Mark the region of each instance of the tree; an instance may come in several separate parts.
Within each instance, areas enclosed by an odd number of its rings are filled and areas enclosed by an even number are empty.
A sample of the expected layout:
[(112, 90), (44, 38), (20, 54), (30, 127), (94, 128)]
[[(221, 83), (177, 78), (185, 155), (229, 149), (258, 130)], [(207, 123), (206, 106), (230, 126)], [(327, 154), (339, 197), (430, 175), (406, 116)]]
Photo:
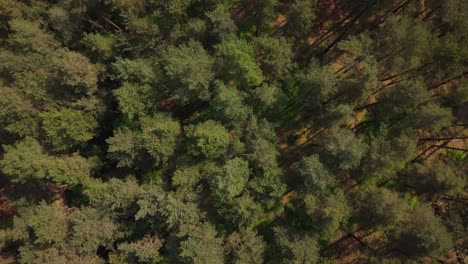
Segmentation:
[[(436, 41), (434, 36), (431, 33), (431, 27), (427, 21), (412, 19), (408, 14), (399, 18), (393, 17), (389, 18), (383, 31), (384, 44), (380, 47), (384, 54), (382, 57), (388, 60), (385, 61), (388, 71), (403, 72), (404, 70), (415, 69), (423, 64), (433, 51), (433, 47), (432, 43)], [(391, 49), (396, 46), (397, 50)]]
[(151, 60), (142, 58), (134, 59), (135, 60), (118, 58), (113, 64), (112, 62), (113, 73), (109, 76), (113, 79), (118, 80), (125, 82), (125, 81), (133, 83), (146, 84), (153, 84), (157, 83), (157, 77), (159, 77), (158, 73), (155, 71), (154, 62)]
[[(383, 85), (381, 83), (379, 79), (378, 63), (375, 58), (366, 54), (357, 58), (349, 58), (350, 62), (347, 63), (347, 68), (343, 68), (345, 71), (349, 69), (352, 73), (352, 76), (340, 82), (340, 89), (342, 94), (347, 97), (340, 97), (340, 99), (359, 104), (365, 104), (367, 99), (376, 91), (379, 91)], [(361, 49), (365, 50), (369, 48), (365, 46), (372, 44), (362, 43), (357, 44), (353, 43), (345, 43), (351, 46), (346, 48), (351, 49), (355, 49), (360, 50), (355, 52), (361, 52), (365, 53), (367, 51), (360, 51)], [(359, 46), (357, 48), (353, 45)]]
[(223, 242), (221, 238), (216, 237), (217, 235), (215, 228), (209, 223), (205, 223), (197, 228), (191, 233), (189, 235), (187, 239), (181, 242), (180, 251), (180, 257), (184, 260), (190, 263), (198, 264), (205, 263), (224, 263), (224, 258), (225, 250), (223, 247)]
[(97, 88), (98, 69), (95, 65), (91, 64), (87, 58), (79, 53), (76, 52), (59, 50), (52, 58), (52, 67), (54, 76), (62, 87), (56, 89), (56, 94), (63, 94), (63, 88), (68, 88), (66, 91), (71, 93), (71, 95), (79, 95), (81, 96), (90, 95), (96, 92)]
[(312, 190), (322, 192), (326, 192), (329, 187), (335, 184), (335, 180), (332, 176), (320, 161), (318, 155), (314, 155), (307, 157), (303, 158), (298, 167), (299, 174), (301, 178), (304, 182), (304, 186)]
[(316, 241), (312, 237), (305, 235), (296, 235), (292, 234), (287, 230), (283, 228), (274, 228), (275, 240), (281, 251), (282, 259), (284, 263), (298, 264), (301, 263), (316, 263), (320, 261), (319, 249)]
[(264, 83), (259, 87), (258, 87), (253, 91), (253, 95), (256, 103), (254, 109), (258, 109), (262, 111), (273, 109), (277, 102), (281, 102), (281, 99), (284, 99), (284, 94), (281, 89), (278, 85), (279, 84), (270, 84)]
[(88, 160), (78, 155), (66, 156), (50, 156), (46, 155), (43, 149), (35, 139), (27, 137), (13, 145), (4, 146), (5, 154), (2, 160), (0, 160), (0, 167), (3, 173), (11, 177), (13, 182), (24, 183), (35, 179), (44, 180), (48, 180), (57, 183), (64, 183), (74, 185), (87, 182), (90, 178), (91, 172), (97, 165), (92, 159)]
[[(463, 202), (466, 154), (458, 144), (464, 139), (468, 85), (467, 4), (459, 0), (363, 0), (314, 1), (310, 0), (106, 0), (0, 1), (0, 255), (22, 264), (65, 263), (332, 263), (338, 255), (350, 260), (348, 246), (360, 245), (365, 251), (356, 261), (368, 263), (394, 263), (433, 260), (445, 262), (464, 247), (467, 212)], [(348, 244), (348, 237), (359, 242)]]
[(367, 147), (361, 138), (356, 137), (354, 133), (350, 130), (346, 129), (341, 129), (336, 133), (334, 134), (325, 147), (332, 157), (331, 163), (338, 163), (338, 168), (345, 170), (354, 168), (359, 166), (360, 161), (364, 155)]
[(182, 192), (186, 196), (192, 194), (194, 190), (198, 185), (198, 184), (202, 178), (201, 171), (199, 166), (191, 166), (189, 167), (185, 167), (177, 169), (174, 173), (172, 177), (172, 186), (177, 188), (178, 192)]
[(269, 168), (273, 168), (277, 166), (277, 157), (280, 156), (276, 145), (268, 140), (261, 138), (252, 141), (249, 147), (248, 145), (249, 152), (248, 156), (252, 161), (257, 162), (256, 167), (262, 168), (266, 170)]
[(86, 34), (80, 42), (87, 48), (88, 52), (95, 61), (106, 61), (114, 55), (114, 51), (115, 39), (111, 35), (107, 35), (98, 33), (93, 33), (89, 34)]
[(380, 100), (381, 103), (377, 106), (376, 113), (377, 117), (384, 120), (393, 120), (400, 117), (411, 113), (420, 105), (430, 101), (432, 96), (425, 86), (422, 80), (411, 80), (401, 83), (397, 84), (393, 89), (388, 90), (388, 92), (382, 95), (384, 99)]
[(431, 196), (435, 196), (443, 194), (455, 194), (461, 191), (464, 187), (465, 183), (464, 179), (457, 174), (453, 167), (443, 163), (442, 161), (438, 161), (431, 164), (427, 162), (421, 163), (413, 163), (403, 172), (404, 178), (402, 179), (406, 182), (420, 194), (426, 194)]
[(248, 192), (244, 192), (243, 194), (230, 200), (225, 203), (228, 206), (221, 206), (218, 208), (220, 216), (227, 220), (228, 223), (241, 229), (248, 229), (254, 227), (264, 218), (266, 213), (263, 205), (261, 200), (257, 200), (252, 194)]
[(263, 27), (265, 27), (267, 22), (268, 22), (275, 17), (274, 9), (277, 4), (277, 0), (254, 0), (250, 1), (246, 0), (240, 1), (244, 7), (246, 12), (254, 23), (256, 27), (257, 36)]
[(325, 111), (324, 103), (331, 99), (337, 90), (337, 82), (336, 77), (331, 69), (325, 66), (319, 66), (316, 62), (312, 62), (306, 70), (297, 77), (300, 82), (298, 89), (297, 100), (307, 111), (316, 113), (321, 116)]
[(42, 127), (44, 130), (47, 137), (46, 140), (51, 146), (53, 150), (58, 151), (70, 150), (85, 143), (94, 137), (94, 131), (98, 126), (98, 124), (92, 115), (81, 111), (67, 108), (63, 108), (58, 110), (53, 109), (39, 114), (42, 119)]
[(380, 180), (388, 179), (394, 177), (396, 173), (403, 169), (406, 163), (414, 156), (414, 152), (417, 146), (417, 138), (411, 136), (411, 134), (403, 134), (392, 137), (386, 127), (381, 127), (376, 134), (371, 136), (370, 140), (368, 153), (366, 155), (363, 160), (362, 172), (365, 173), (364, 177)]
[(97, 251), (100, 246), (108, 248), (112, 248), (112, 245), (115, 239), (122, 237), (119, 233), (119, 226), (108, 216), (91, 207), (85, 207), (81, 209), (73, 211), (68, 217), (71, 231), (71, 236), (69, 239), (69, 245), (78, 252), (92, 254)]
[[(201, 222), (205, 215), (199, 210), (196, 204), (188, 202), (184, 202), (180, 199), (175, 198), (173, 195), (169, 194), (161, 200), (161, 205), (158, 211), (163, 217), (165, 223), (169, 228), (169, 230), (175, 230), (178, 237), (183, 237), (189, 235), (195, 236), (190, 240), (187, 250), (187, 255), (181, 257), (187, 257), (196, 258), (197, 251), (196, 244), (201, 242), (197, 240), (205, 235), (206, 235), (208, 239), (215, 236), (216, 232), (212, 226), (206, 223), (202, 226)], [(214, 247), (213, 250), (217, 251)]]
[(292, 67), (292, 57), (291, 44), (287, 40), (283, 38), (262, 37), (257, 40), (257, 49), (258, 59), (261, 64), (260, 66), (264, 74), (270, 79), (275, 80), (279, 80), (283, 78), (289, 71)]
[(122, 86), (114, 91), (114, 93), (119, 103), (119, 106), (122, 112), (127, 115), (129, 119), (133, 119), (135, 117), (139, 117), (147, 115), (148, 111), (153, 107), (155, 96), (151, 87), (147, 84), (143, 85), (139, 85), (127, 82), (125, 82)]
[(65, 210), (65, 208), (57, 203), (48, 204), (43, 201), (39, 204), (23, 208), (19, 210), (19, 216), (13, 219), (13, 225), (12, 236), (13, 240), (22, 242), (23, 243), (28, 243), (28, 242), (41, 245), (60, 244), (64, 244), (68, 228)]
[(413, 212), (411, 213), (414, 217), (397, 228), (397, 238), (398, 246), (405, 252), (413, 256), (423, 256), (443, 253), (451, 247), (452, 243), (450, 235), (439, 219), (434, 215), (432, 209), (427, 206), (423, 205), (415, 208)]
[(216, 41), (220, 41), (227, 38), (234, 36), (237, 30), (236, 26), (230, 15), (222, 4), (218, 4), (215, 9), (211, 11), (206, 13), (209, 20), (209, 33)]
[(215, 46), (216, 54), (218, 58), (217, 63), (221, 77), (223, 77), (229, 81), (234, 81), (240, 87), (246, 88), (260, 85), (264, 79), (261, 69), (257, 65), (255, 59), (255, 47), (246, 41), (232, 38), (221, 41), (221, 43)]
[(128, 177), (123, 180), (114, 178), (102, 184), (90, 186), (86, 191), (88, 195), (91, 205), (107, 215), (114, 217), (120, 217), (124, 219), (127, 219), (134, 216), (138, 210), (137, 202), (143, 195), (145, 191), (138, 183), (134, 177)]
[(151, 117), (145, 117), (141, 118), (141, 124), (142, 132), (139, 137), (141, 147), (146, 150), (155, 161), (157, 165), (164, 164), (174, 153), (176, 146), (178, 137), (181, 132), (180, 124), (172, 118), (169, 114), (162, 113), (158, 113)]
[(227, 130), (221, 125), (217, 122), (212, 120), (208, 120), (195, 126), (193, 125), (186, 128), (186, 135), (190, 141), (189, 151), (192, 155), (199, 156), (201, 155), (209, 159), (214, 159), (219, 157), (225, 154), (227, 150), (230, 140), (229, 134)]
[(34, 112), (34, 108), (31, 102), (22, 96), (16, 89), (9, 87), (0, 87), (0, 123), (1, 127), (0, 132), (2, 135), (2, 143), (8, 143), (7, 139), (8, 139), (7, 135), (22, 136), (20, 137), (29, 136), (37, 136), (39, 133), (39, 124), (37, 116)]
[(153, 116), (144, 116), (140, 118), (139, 128), (133, 129), (123, 128), (116, 131), (113, 137), (106, 140), (109, 145), (109, 157), (119, 160), (118, 167), (131, 167), (140, 164), (151, 164), (156, 166), (160, 166), (168, 160), (173, 155), (177, 143), (177, 139), (181, 132), (180, 124), (176, 121), (167, 113), (157, 113)]
[(209, 89), (209, 85), (213, 78), (212, 66), (213, 60), (207, 52), (203, 48), (201, 44), (195, 41), (189, 41), (187, 45), (183, 44), (177, 47), (168, 47), (164, 52), (161, 59), (164, 70), (168, 78), (169, 86), (176, 90), (172, 91), (173, 99), (182, 104), (186, 104), (190, 101), (196, 99), (204, 101), (208, 100), (211, 96)]
[(109, 144), (108, 155), (109, 158), (118, 160), (117, 167), (130, 167), (134, 165), (139, 155), (138, 140), (138, 133), (127, 128), (115, 130), (113, 137), (108, 138), (106, 141)]
[(313, 1), (300, 0), (296, 0), (289, 8), (286, 14), (287, 20), (285, 27), (286, 33), (293, 36), (299, 40), (302, 41), (308, 38), (310, 34), (313, 29), (313, 23), (316, 17), (314, 8), (315, 8)]
[[(433, 54), (434, 64), (437, 76), (443, 80), (449, 79), (458, 76), (464, 72), (464, 59), (468, 54), (468, 49), (464, 46), (460, 40), (461, 36), (449, 33), (442, 38), (441, 37), (440, 43), (435, 49)], [(455, 1), (446, 1), (449, 3)], [(467, 26), (464, 27), (468, 28)]]
[(235, 158), (231, 160), (228, 160), (224, 166), (224, 173), (221, 175), (216, 175), (213, 181), (213, 187), (214, 191), (218, 197), (222, 200), (229, 200), (242, 193), (248, 181), (250, 173), (248, 162), (240, 158)]
[(142, 239), (134, 242), (128, 243), (127, 242), (119, 244), (118, 249), (127, 255), (135, 256), (139, 262), (147, 262), (151, 263), (161, 260), (159, 249), (163, 246), (163, 241), (156, 236), (147, 235)]
[(455, 29), (455, 31), (463, 34), (468, 29), (468, 25), (465, 19), (464, 18), (466, 14), (467, 6), (466, 2), (461, 2), (453, 0), (449, 0), (443, 3), (445, 4), (442, 6), (443, 10), (442, 18), (445, 21), (449, 24)]
[(235, 88), (237, 87), (231, 87), (227, 86), (220, 82), (216, 82), (216, 86), (215, 95), (210, 103), (219, 121), (228, 124), (232, 127), (239, 126), (247, 117), (251, 109), (244, 105), (242, 93)]
[(347, 224), (352, 212), (348, 201), (342, 190), (338, 189), (325, 194), (317, 196), (312, 194), (312, 191), (304, 197), (305, 208), (305, 212), (314, 225), (313, 228), (318, 235), (319, 233), (319, 238), (323, 241), (328, 241), (336, 236), (339, 229)]
[(263, 240), (255, 231), (251, 230), (241, 230), (243, 231), (231, 233), (227, 239), (227, 246), (229, 259), (229, 263), (233, 263), (238, 264), (244, 263), (248, 264), (263, 263), (264, 259), (264, 255), (266, 244)]
[(425, 129), (431, 132), (438, 132), (444, 128), (449, 126), (453, 120), (452, 111), (450, 108), (442, 107), (435, 103), (428, 103), (421, 107), (413, 113), (408, 117), (406, 123), (411, 124), (416, 129)]
[(399, 197), (398, 193), (397, 193), (385, 188), (371, 188), (364, 196), (362, 202), (362, 207), (358, 215), (361, 221), (362, 221), (367, 225), (363, 228), (385, 228), (390, 227), (404, 223), (410, 216), (410, 209), (409, 205), (406, 201)]
[(14, 19), (9, 22), (10, 30), (14, 33), (9, 35), (8, 40), (9, 45), (10, 45), (16, 49), (21, 50), (40, 53), (47, 55), (50, 50), (54, 50), (60, 47), (59, 43), (54, 39), (52, 35), (45, 32), (39, 28), (37, 24), (21, 19)]

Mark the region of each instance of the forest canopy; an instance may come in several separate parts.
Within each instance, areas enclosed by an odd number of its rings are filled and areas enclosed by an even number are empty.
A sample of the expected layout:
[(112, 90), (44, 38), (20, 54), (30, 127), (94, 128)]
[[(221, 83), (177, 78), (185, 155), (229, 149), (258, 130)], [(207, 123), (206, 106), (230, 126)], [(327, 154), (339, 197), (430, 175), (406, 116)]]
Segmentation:
[(197, 264), (214, 263), (466, 263), (468, 251), (467, 210), (468, 66), (468, 0), (177, 0), (2, 0), (0, 4), (0, 263), (40, 264), (45, 263), (192, 263)]

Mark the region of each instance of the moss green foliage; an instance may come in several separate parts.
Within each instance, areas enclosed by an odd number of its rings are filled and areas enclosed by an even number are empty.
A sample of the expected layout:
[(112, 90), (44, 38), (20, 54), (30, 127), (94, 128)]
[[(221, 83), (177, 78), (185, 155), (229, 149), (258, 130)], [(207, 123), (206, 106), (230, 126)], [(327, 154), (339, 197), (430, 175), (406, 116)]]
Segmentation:
[(194, 155), (197, 156), (201, 155), (209, 159), (217, 158), (225, 154), (227, 150), (230, 140), (228, 131), (222, 125), (215, 121), (209, 120), (196, 126), (191, 126), (186, 128), (186, 132), (187, 138), (191, 141), (189, 147), (189, 152)]
[(46, 140), (52, 147), (52, 149), (58, 151), (70, 149), (77, 146), (82, 145), (93, 138), (93, 133), (98, 125), (93, 116), (78, 110), (66, 109), (61, 109), (59, 110), (52, 110), (41, 113), (42, 123), (42, 127), (47, 138)]
[(109, 146), (109, 157), (117, 160), (120, 167), (126, 166), (130, 167), (150, 157), (157, 165), (165, 162), (174, 154), (178, 136), (181, 132), (180, 124), (176, 121), (172, 119), (170, 115), (166, 113), (158, 113), (151, 117), (144, 117), (140, 118), (140, 128), (132, 130), (127, 128), (119, 129), (115, 132), (113, 137), (106, 139)]
[(221, 77), (232, 79), (241, 86), (249, 87), (260, 85), (264, 78), (261, 70), (257, 65), (255, 59), (255, 48), (253, 44), (246, 41), (233, 38), (224, 40), (215, 47), (218, 58), (218, 65), (219, 63)]
[(1, 0), (0, 11), (0, 262), (27, 264), (62, 263), (82, 264), (167, 263), (357, 263), (451, 263), (466, 250), (466, 158), (468, 82), (467, 1), (451, 0), (314, 1), (310, 0), (59, 0)]
[(170, 92), (173, 96), (174, 100), (179, 101), (184, 104), (188, 102), (191, 99), (197, 99), (207, 101), (210, 97), (210, 93), (209, 88), (210, 82), (213, 78), (212, 66), (213, 60), (207, 52), (205, 51), (200, 43), (191, 40), (187, 45), (183, 44), (177, 47), (168, 47), (162, 56), (162, 62), (163, 68), (168, 78), (170, 88), (172, 88)]
[(214, 192), (223, 200), (227, 199), (231, 199), (240, 194), (244, 189), (249, 177), (250, 171), (248, 166), (248, 162), (240, 158), (234, 158), (233, 160), (228, 160), (224, 166), (224, 173), (220, 175), (216, 175), (213, 180), (213, 184)]

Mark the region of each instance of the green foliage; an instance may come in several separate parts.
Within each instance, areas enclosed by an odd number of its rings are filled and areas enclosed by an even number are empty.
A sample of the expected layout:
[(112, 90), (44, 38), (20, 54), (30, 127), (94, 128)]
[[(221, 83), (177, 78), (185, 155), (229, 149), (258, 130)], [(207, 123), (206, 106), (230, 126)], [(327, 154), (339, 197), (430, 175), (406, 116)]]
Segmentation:
[(149, 109), (153, 106), (153, 102), (152, 89), (149, 85), (139, 85), (125, 82), (121, 87), (114, 91), (114, 93), (118, 100), (121, 111), (127, 115), (129, 119), (140, 116), (145, 116)]
[(300, 103), (309, 111), (314, 112), (320, 114), (324, 112), (324, 107), (323, 103), (329, 100), (337, 90), (336, 86), (337, 82), (336, 78), (333, 74), (332, 70), (328, 67), (320, 66), (314, 61), (305, 71), (298, 76), (300, 82), (298, 96), (297, 100)]
[(337, 167), (345, 170), (354, 168), (358, 166), (360, 162), (366, 151), (367, 147), (365, 143), (361, 139), (356, 137), (354, 133), (350, 130), (344, 129), (340, 129), (330, 140), (326, 146), (327, 152), (328, 150), (333, 158), (332, 163), (338, 163)]
[(363, 161), (363, 167), (362, 169), (365, 174), (364, 177), (373, 178), (381, 180), (390, 178), (395, 176), (397, 172), (404, 168), (405, 163), (413, 157), (417, 144), (417, 140), (409, 134), (403, 134), (396, 137), (391, 137), (388, 131), (385, 127), (379, 128), (379, 130), (377, 135), (372, 136), (368, 152)]
[(118, 250), (125, 252), (125, 254), (135, 255), (139, 262), (146, 262), (150, 263), (157, 262), (161, 259), (160, 255), (159, 250), (162, 246), (162, 241), (157, 237), (147, 235), (142, 239), (134, 242), (128, 243), (123, 243), (118, 246)]
[(275, 80), (280, 79), (287, 74), (292, 67), (292, 58), (291, 44), (287, 40), (283, 38), (278, 38), (262, 37), (257, 40), (257, 53), (258, 59), (261, 64), (261, 68), (266, 76), (271, 76), (271, 78)]
[[(46, 245), (51, 244), (59, 244), (64, 242), (65, 237), (67, 234), (67, 227), (66, 214), (64, 208), (60, 205), (56, 203), (48, 204), (43, 201), (39, 205), (22, 208), (19, 212), (19, 216), (14, 218), (13, 224), (12, 237), (15, 241), (30, 242), (36, 244), (42, 244)], [(30, 230), (32, 230), (33, 235), (29, 234)]]
[(22, 183), (36, 179), (46, 179), (58, 183), (64, 183), (74, 185), (81, 183), (86, 183), (90, 177), (91, 171), (97, 164), (92, 160), (88, 160), (78, 155), (66, 156), (58, 157), (46, 155), (43, 149), (35, 139), (27, 138), (13, 145), (4, 146), (5, 154), (3, 158), (0, 162), (0, 167), (3, 173), (11, 177), (12, 181)]
[(109, 76), (114, 79), (131, 82), (146, 84), (150, 84), (155, 83), (157, 79), (157, 75), (153, 67), (154, 63), (150, 60), (141, 58), (132, 60), (119, 58), (112, 65), (114, 69), (115, 74)]
[(172, 177), (172, 186), (176, 188), (178, 192), (188, 196), (193, 193), (193, 189), (197, 187), (200, 180), (202, 176), (201, 175), (200, 168), (196, 166), (191, 167), (183, 168), (182, 168), (175, 171)]
[(305, 235), (295, 235), (290, 233), (289, 231), (282, 228), (275, 228), (275, 240), (279, 247), (282, 257), (282, 261), (285, 263), (289, 263), (293, 264), (298, 263), (316, 263), (320, 261), (319, 249), (316, 241), (312, 237)]
[(221, 40), (233, 36), (237, 30), (237, 28), (234, 22), (231, 18), (229, 13), (227, 12), (222, 4), (218, 4), (214, 10), (207, 13), (206, 14), (209, 20), (209, 32), (215, 40)]
[[(79, 53), (70, 51), (57, 51), (57, 57), (52, 57), (53, 71), (57, 78), (60, 84), (71, 90), (72, 94), (89, 95), (97, 91), (97, 84), (98, 70), (96, 66), (90, 63), (87, 58)], [(58, 93), (62, 93), (62, 91), (58, 91)]]
[(258, 203), (252, 195), (246, 192), (240, 196), (234, 198), (226, 203), (230, 205), (227, 209), (221, 210), (222, 216), (226, 218), (234, 225), (238, 226), (242, 228), (256, 228), (265, 217), (265, 212), (260, 203)]
[(465, 183), (465, 179), (460, 175), (456, 174), (453, 167), (445, 164), (442, 162), (437, 162), (437, 163), (430, 165), (426, 163), (415, 163), (410, 165), (404, 173), (406, 177), (403, 179), (420, 194), (436, 195), (449, 194), (457, 194), (463, 190)]
[(444, 11), (443, 12), (443, 20), (450, 24), (453, 27), (459, 32), (463, 34), (466, 34), (468, 28), (468, 24), (466, 20), (464, 18), (466, 14), (467, 7), (467, 3), (453, 0), (448, 0), (443, 7)]
[(218, 117), (218, 120), (228, 122), (232, 126), (236, 126), (242, 123), (247, 117), (250, 111), (244, 104), (243, 101), (242, 94), (234, 87), (230, 87), (226, 86), (220, 82), (216, 83), (216, 88), (215, 95), (211, 101), (212, 107)]
[(190, 141), (189, 151), (192, 155), (199, 156), (201, 155), (209, 159), (214, 159), (224, 155), (226, 153), (230, 140), (229, 133), (223, 126), (216, 122), (211, 120), (209, 120), (194, 126), (192, 125), (186, 128), (186, 135)]
[(398, 194), (386, 188), (372, 188), (363, 196), (362, 207), (359, 216), (366, 225), (366, 228), (389, 227), (400, 224), (407, 220), (410, 216), (410, 207), (404, 199), (400, 198)]
[(36, 115), (33, 110), (33, 106), (29, 100), (27, 100), (16, 91), (9, 87), (0, 87), (0, 123), (1, 127), (0, 130), (2, 134), (4, 133), (22, 136), (37, 136), (39, 127)]
[(409, 117), (407, 122), (413, 124), (413, 127), (417, 129), (425, 129), (431, 132), (438, 132), (444, 128), (450, 126), (453, 119), (452, 110), (448, 108), (441, 107), (435, 103), (430, 103), (421, 107), (414, 113)]
[(229, 235), (227, 239), (227, 248), (229, 253), (230, 259), (229, 263), (234, 263), (239, 264), (244, 263), (251, 264), (258, 263), (262, 263), (264, 258), (263, 256), (266, 247), (266, 243), (263, 240), (255, 231), (249, 230), (243, 230), (240, 232), (235, 232)]
[(350, 36), (347, 40), (344, 40), (339, 43), (338, 46), (340, 49), (354, 55), (358, 56), (367, 55), (372, 52), (373, 45), (373, 41), (368, 34), (362, 33), (364, 34), (354, 35)]
[(309, 189), (314, 190), (320, 192), (324, 192), (330, 185), (334, 185), (335, 181), (333, 177), (323, 165), (320, 161), (318, 155), (311, 155), (313, 156), (306, 157), (302, 160), (298, 166), (299, 173), (301, 177), (304, 182), (305, 187)]
[(142, 134), (139, 136), (141, 147), (145, 149), (158, 165), (164, 163), (173, 155), (177, 142), (177, 138), (181, 131), (180, 125), (177, 121), (173, 120), (169, 114), (159, 113), (151, 117), (147, 117), (141, 118), (141, 122)]
[(187, 239), (181, 242), (181, 250), (180, 257), (190, 263), (198, 264), (205, 263), (209, 264), (213, 263), (223, 263), (224, 259), (224, 252), (223, 243), (222, 239), (218, 238), (215, 228), (209, 223), (206, 223), (198, 227), (191, 233), (189, 235)]
[(241, 87), (246, 87), (244, 88), (260, 85), (264, 79), (261, 69), (257, 65), (255, 61), (255, 46), (245, 41), (233, 38), (232, 38), (221, 41), (223, 42), (215, 46), (221, 76), (229, 81), (233, 81)]
[[(198, 209), (197, 204), (189, 203), (185, 203), (169, 194), (162, 202), (160, 210), (161, 215), (165, 218), (165, 222), (170, 229), (177, 230), (177, 236), (182, 237), (191, 234), (196, 234), (196, 236), (204, 236), (200, 229), (200, 225), (203, 215)], [(203, 229), (208, 229), (208, 232), (214, 231), (214, 228), (205, 226)], [(187, 254), (196, 254), (196, 252), (192, 252), (191, 249), (187, 249), (191, 252)], [(193, 241), (194, 244), (199, 242)]]
[(73, 149), (75, 147), (82, 145), (93, 138), (94, 134), (94, 130), (98, 127), (98, 124), (92, 115), (89, 114), (82, 111), (63, 108), (59, 110), (51, 110), (41, 113), (40, 116), (42, 119), (42, 127), (45, 132), (47, 142), (52, 146), (53, 150), (60, 151)]
[(278, 85), (273, 84), (273, 85), (265, 83), (264, 83), (259, 87), (257, 87), (254, 91), (254, 96), (257, 101), (260, 102), (256, 105), (257, 109), (264, 110), (273, 108), (278, 101), (284, 97), (284, 95), (282, 91)]
[(274, 10), (275, 6), (278, 4), (278, 0), (254, 0), (250, 1), (246, 0), (242, 0), (241, 2), (245, 9), (247, 14), (251, 20), (255, 23), (258, 32), (262, 28), (266, 26), (266, 23), (273, 19), (275, 15)]
[(345, 227), (352, 213), (351, 208), (343, 192), (339, 189), (327, 194), (324, 196), (316, 196), (311, 193), (306, 195), (304, 199), (304, 209), (306, 214), (310, 220), (309, 225), (313, 223), (312, 229), (317, 233), (322, 241), (327, 241), (333, 238), (337, 235), (338, 229)]
[(137, 210), (137, 201), (144, 194), (144, 189), (139, 186), (138, 183), (134, 177), (129, 177), (123, 180), (113, 178), (109, 181), (99, 185), (90, 186), (88, 192), (90, 199), (92, 205), (112, 216), (114, 215), (127, 217), (135, 214)]
[(285, 27), (286, 32), (291, 35), (300, 40), (306, 39), (309, 35), (312, 29), (313, 23), (316, 17), (315, 14), (314, 5), (313, 1), (297, 0), (290, 6), (286, 15), (287, 21)]
[(144, 116), (140, 120), (140, 129), (131, 130), (127, 128), (119, 129), (115, 132), (113, 137), (106, 139), (109, 146), (109, 157), (118, 160), (118, 167), (131, 167), (139, 163), (146, 163), (150, 160), (154, 161), (154, 165), (159, 166), (167, 161), (174, 153), (177, 142), (177, 138), (181, 132), (180, 124), (176, 121), (172, 119), (170, 115), (166, 113), (158, 113), (151, 117)]
[(114, 53), (114, 49), (115, 41), (112, 36), (96, 33), (94, 34), (87, 34), (81, 41), (84, 46), (88, 49), (91, 56), (96, 60), (106, 60), (112, 57)]
[(114, 136), (106, 140), (109, 145), (108, 156), (110, 158), (118, 160), (117, 167), (123, 167), (127, 166), (129, 167), (133, 165), (137, 157), (138, 153), (138, 136), (137, 132), (132, 131), (129, 129), (120, 129), (114, 132)]
[[(466, 61), (465, 59), (468, 55), (468, 48), (464, 45), (462, 45), (459, 38), (455, 35), (451, 34), (447, 34), (441, 41), (439, 46), (435, 50), (434, 54), (434, 58), (437, 64), (438, 74), (443, 78), (448, 78), (452, 77), (457, 76), (463, 73), (463, 66)], [(453, 2), (452, 0), (447, 2)], [(468, 26), (464, 27), (468, 28)]]
[(334, 263), (339, 259), (368, 263), (412, 263), (429, 259), (450, 263), (453, 249), (462, 251), (467, 213), (462, 203), (466, 179), (465, 156), (452, 149), (462, 149), (467, 97), (466, 67), (468, 59), (466, 1), (413, 1), (399, 0), (367, 1), (255, 0), (183, 0), (25, 1), (3, 0), (0, 8), (0, 251), (7, 262), (34, 263)]
[(52, 35), (48, 34), (45, 32), (35, 24), (25, 20), (19, 19), (15, 19), (10, 21), (9, 25), (11, 30), (14, 34), (9, 35), (8, 42), (11, 46), (18, 50), (25, 52), (35, 52), (43, 54), (48, 54), (49, 50), (59, 49), (59, 43), (54, 39)]
[(436, 254), (444, 252), (451, 247), (452, 244), (450, 235), (445, 228), (438, 217), (434, 215), (431, 208), (427, 206), (419, 206), (412, 211), (413, 218), (401, 226), (397, 230), (397, 239), (399, 247), (412, 256), (420, 256)]
[(118, 225), (108, 216), (101, 213), (93, 208), (85, 207), (81, 209), (73, 211), (68, 217), (70, 221), (71, 238), (69, 238), (69, 245), (77, 250), (77, 252), (87, 253), (91, 254), (97, 251), (99, 246), (103, 246), (107, 248), (112, 248), (112, 244), (115, 238), (120, 237), (118, 228), (119, 229)]
[(248, 164), (248, 162), (240, 158), (234, 158), (234, 159), (227, 161), (224, 167), (224, 173), (221, 175), (216, 175), (213, 182), (214, 191), (218, 197), (222, 200), (229, 200), (240, 194), (244, 190), (246, 185), (249, 178), (250, 170)]
[(209, 89), (210, 83), (214, 76), (212, 70), (213, 59), (210, 56), (203, 48), (201, 44), (195, 41), (189, 41), (187, 45), (184, 44), (177, 47), (168, 47), (162, 55), (162, 64), (165, 72), (168, 78), (169, 85), (175, 90), (171, 91), (174, 99), (182, 104), (186, 104), (191, 100), (197, 99), (205, 101), (209, 99), (211, 95)]

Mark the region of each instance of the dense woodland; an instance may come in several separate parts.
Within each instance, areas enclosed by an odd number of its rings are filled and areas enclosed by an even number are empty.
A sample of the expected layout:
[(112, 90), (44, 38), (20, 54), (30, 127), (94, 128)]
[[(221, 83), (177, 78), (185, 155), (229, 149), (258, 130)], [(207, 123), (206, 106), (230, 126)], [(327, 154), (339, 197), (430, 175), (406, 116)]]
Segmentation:
[(16, 0), (0, 0), (0, 263), (242, 263), (464, 263), (468, 248), (467, 221), (468, 197), (466, 188), (468, 103), (468, 1), (458, 0)]

